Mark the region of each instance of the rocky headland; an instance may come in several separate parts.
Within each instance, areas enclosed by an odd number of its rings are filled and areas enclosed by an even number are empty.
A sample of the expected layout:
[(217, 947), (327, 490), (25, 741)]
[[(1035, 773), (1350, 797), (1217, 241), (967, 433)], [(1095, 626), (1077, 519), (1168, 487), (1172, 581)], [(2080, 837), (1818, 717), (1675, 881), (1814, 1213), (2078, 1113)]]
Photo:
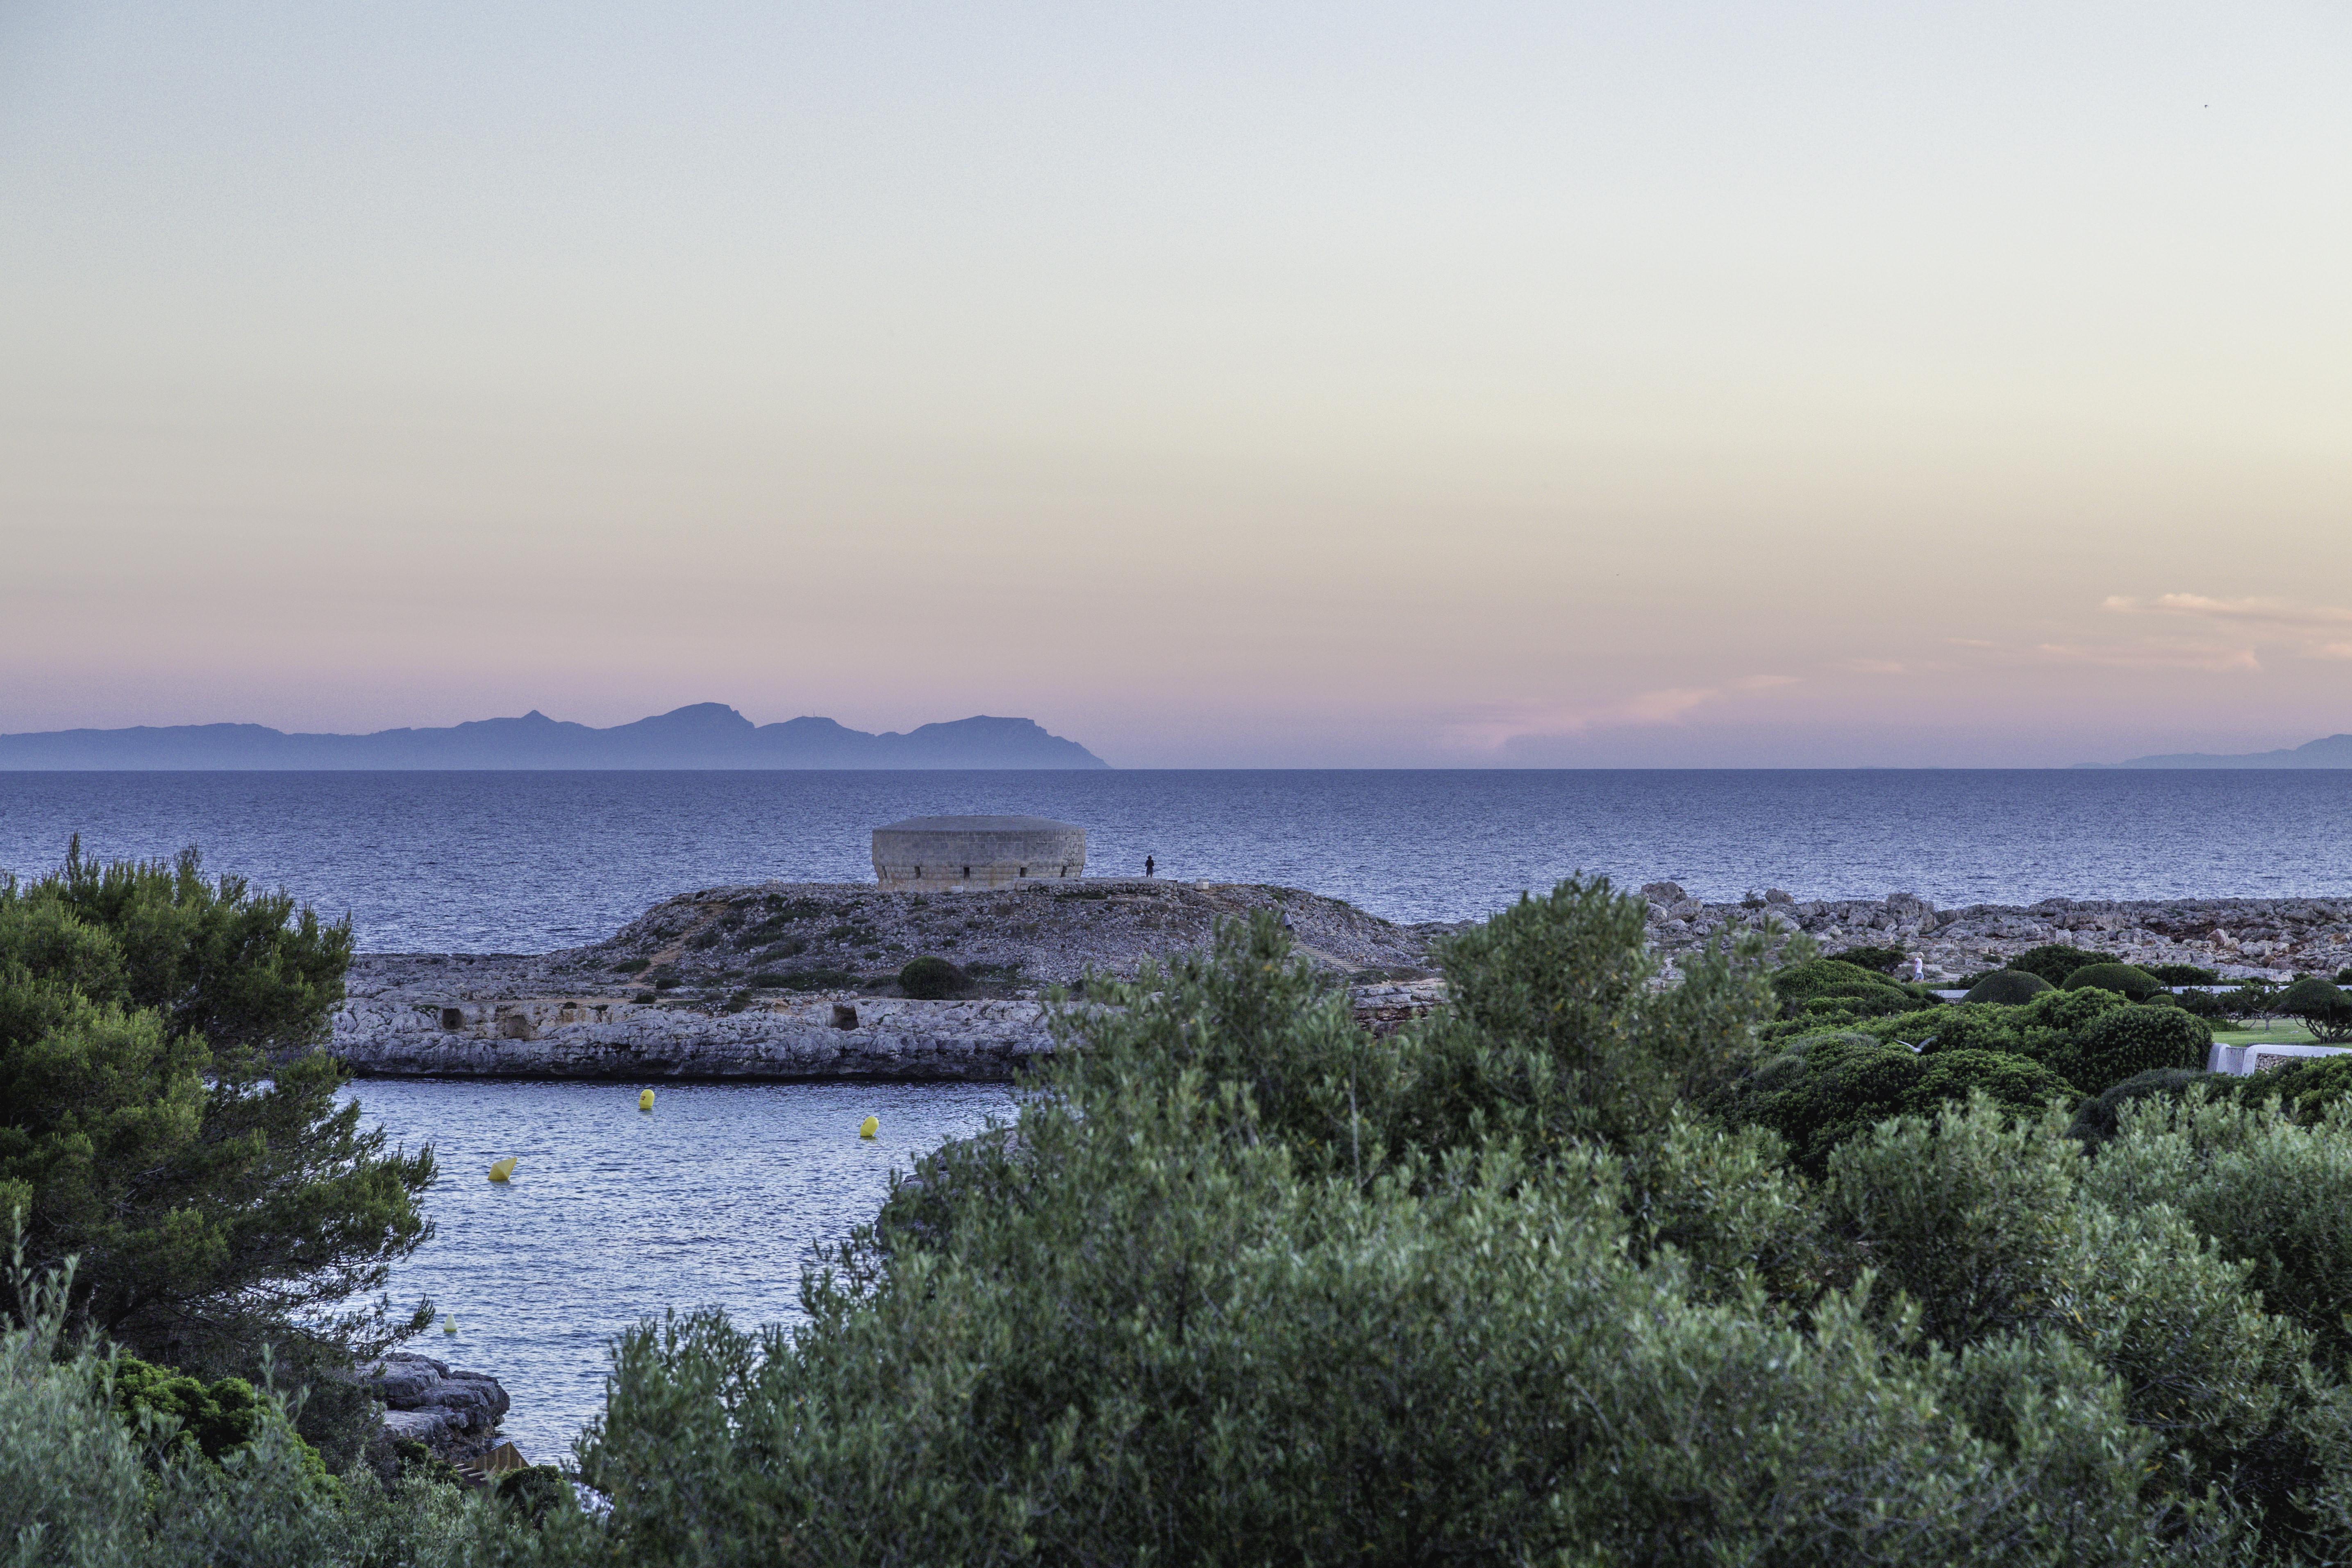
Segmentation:
[[(771, 884), (709, 889), (667, 900), (602, 943), (539, 955), (367, 954), (353, 961), (346, 1001), (334, 1016), (332, 1047), (362, 1075), (613, 1079), (1007, 1080), (1051, 1044), (1044, 992), (1095, 973), (1128, 978), (1147, 962), (1204, 945), (1221, 919), (1271, 910), (1289, 927), (1303, 955), (1348, 991), (1360, 1021), (1384, 1033), (1439, 1001), (1432, 946), (1458, 925), (1392, 923), (1337, 900), (1283, 887), (1090, 879), (986, 893), (888, 893), (870, 884)], [(1745, 902), (1706, 902), (1664, 881), (1644, 886), (1649, 942), (1667, 961), (1747, 931), (1803, 931), (1829, 952), (1862, 944), (1917, 953), (1928, 980), (1959, 980), (2043, 942), (2064, 942), (2135, 963), (2197, 963), (2230, 977), (2336, 972), (2352, 962), (2352, 900), (2250, 899), (2120, 901), (2054, 899), (2027, 907), (1978, 903), (1945, 910), (1909, 892), (1875, 900), (1801, 900), (1778, 889)], [(921, 954), (950, 959), (967, 981), (950, 998), (907, 997), (896, 983), (900, 966)]]
[[(1368, 1026), (1387, 1029), (1430, 1005), (1430, 942), (1455, 927), (1398, 924), (1297, 889), (1092, 878), (985, 893), (889, 893), (869, 884), (771, 884), (709, 889), (667, 900), (602, 943), (539, 955), (365, 954), (353, 961), (331, 1047), (363, 1076), (1010, 1080), (1031, 1057), (1052, 1048), (1044, 993), (1095, 973), (1131, 978), (1145, 963), (1205, 945), (1220, 920), (1272, 910), (1293, 933), (1302, 955), (1349, 990)], [(896, 977), (910, 958), (945, 957), (966, 975), (959, 995), (938, 999), (904, 996)]]

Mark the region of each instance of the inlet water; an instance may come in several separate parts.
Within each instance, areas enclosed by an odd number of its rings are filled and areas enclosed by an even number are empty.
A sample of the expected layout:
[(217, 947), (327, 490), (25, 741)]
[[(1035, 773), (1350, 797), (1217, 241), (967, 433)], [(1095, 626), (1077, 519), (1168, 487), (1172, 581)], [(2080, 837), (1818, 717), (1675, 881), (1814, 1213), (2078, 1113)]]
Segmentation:
[[(916, 1154), (1012, 1114), (1012, 1097), (1003, 1086), (845, 1084), (715, 1085), (663, 1082), (651, 1113), (638, 1111), (640, 1085), (371, 1080), (352, 1086), (365, 1117), (409, 1149), (433, 1142), (444, 1174), (425, 1201), (438, 1233), (396, 1270), (390, 1288), (396, 1308), (427, 1295), (459, 1324), (455, 1337), (433, 1329), (409, 1348), (499, 1378), (514, 1401), (504, 1430), (534, 1462), (562, 1462), (580, 1427), (602, 1412), (609, 1340), (642, 1318), (717, 1305), (745, 1325), (799, 1321), (802, 1268), (873, 1217), (887, 1193), (890, 1168), (907, 1171)], [(518, 1162), (507, 1184), (488, 1181), (491, 1163), (511, 1155)], [(867, 1115), (880, 1123), (875, 1139), (857, 1135)]]

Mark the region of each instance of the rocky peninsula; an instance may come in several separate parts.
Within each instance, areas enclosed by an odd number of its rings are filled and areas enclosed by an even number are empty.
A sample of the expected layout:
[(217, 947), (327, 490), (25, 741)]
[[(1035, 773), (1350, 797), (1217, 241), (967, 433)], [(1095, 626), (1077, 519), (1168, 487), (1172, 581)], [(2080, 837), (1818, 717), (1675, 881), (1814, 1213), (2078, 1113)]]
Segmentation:
[[(1300, 953), (1349, 989), (1367, 1026), (1389, 1029), (1434, 1001), (1430, 944), (1453, 925), (1401, 925), (1298, 889), (1087, 878), (981, 893), (893, 892), (870, 884), (769, 884), (707, 889), (667, 900), (602, 943), (539, 955), (365, 954), (353, 961), (331, 1045), (362, 1076), (761, 1079), (1010, 1080), (1033, 1056), (1051, 1049), (1045, 992), (1080, 984), (1088, 972), (1129, 978), (1146, 963), (1205, 945), (1219, 921), (1271, 909), (1295, 935)], [(955, 963), (965, 981), (951, 998), (907, 997), (896, 979), (907, 961), (928, 954)]]
[[(1291, 888), (1087, 878), (982, 893), (890, 892), (871, 884), (768, 884), (711, 888), (667, 899), (603, 942), (540, 955), (366, 954), (354, 961), (331, 1047), (362, 1076), (761, 1079), (1007, 1080), (1051, 1045), (1044, 992), (1094, 973), (1129, 978), (1146, 963), (1204, 945), (1219, 920), (1272, 910), (1295, 935), (1300, 953), (1348, 991), (1360, 1021), (1388, 1031), (1441, 999), (1433, 947), (1458, 925), (1392, 923), (1338, 900)], [(2195, 963), (2231, 977), (2334, 972), (2352, 962), (2352, 899), (2254, 899), (2130, 901), (2053, 899), (2027, 907), (1978, 903), (1946, 910), (1910, 892), (1873, 900), (1801, 900), (1779, 889), (1738, 903), (1695, 900), (1673, 882), (1643, 886), (1651, 946), (1668, 962), (1746, 931), (1803, 931), (1828, 951), (1865, 944), (1917, 953), (1928, 980), (1959, 980), (2043, 942), (2066, 942), (2135, 963)], [(965, 982), (952, 997), (908, 997), (896, 982), (901, 965), (924, 954), (954, 962)]]

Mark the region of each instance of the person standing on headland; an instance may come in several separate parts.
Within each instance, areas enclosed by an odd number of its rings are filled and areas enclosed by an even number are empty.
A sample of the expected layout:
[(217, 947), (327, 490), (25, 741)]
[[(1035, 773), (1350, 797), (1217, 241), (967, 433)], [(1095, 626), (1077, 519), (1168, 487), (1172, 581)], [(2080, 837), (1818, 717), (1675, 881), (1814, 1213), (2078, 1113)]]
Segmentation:
[(1144, 873), (1147, 879), (1154, 878), (1156, 869), (1154, 858), (1148, 854), (1144, 865)]

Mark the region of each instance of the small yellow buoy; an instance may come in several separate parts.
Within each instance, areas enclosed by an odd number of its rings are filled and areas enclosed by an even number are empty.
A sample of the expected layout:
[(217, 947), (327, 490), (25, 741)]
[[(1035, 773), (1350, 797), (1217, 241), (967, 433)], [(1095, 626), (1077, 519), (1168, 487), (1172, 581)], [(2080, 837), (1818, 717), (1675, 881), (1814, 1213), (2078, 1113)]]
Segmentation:
[(494, 1183), (504, 1183), (508, 1182), (517, 1163), (517, 1157), (509, 1156), (493, 1163), (488, 1172), (488, 1180)]
[(650, 1089), (646, 1089), (641, 1093), (638, 1100), (638, 1109), (642, 1111), (651, 1111), (655, 1102), (655, 1091)]
[(864, 1120), (859, 1129), (859, 1136), (863, 1139), (872, 1140), (877, 1135), (879, 1124), (877, 1116), (870, 1115)]
[(445, 1315), (443, 1325), (443, 1332), (446, 1335), (454, 1336), (458, 1331), (453, 1315)]

